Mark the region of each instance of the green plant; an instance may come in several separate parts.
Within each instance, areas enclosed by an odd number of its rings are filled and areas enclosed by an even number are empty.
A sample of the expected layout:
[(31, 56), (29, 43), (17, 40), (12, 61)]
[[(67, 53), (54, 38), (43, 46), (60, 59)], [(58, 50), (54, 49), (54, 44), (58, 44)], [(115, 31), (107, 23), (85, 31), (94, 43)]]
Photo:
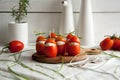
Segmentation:
[(18, 6), (14, 6), (12, 9), (12, 15), (15, 19), (16, 24), (17, 23), (21, 23), (23, 19), (23, 18), (27, 16), (27, 9), (29, 5), (29, 0), (19, 0)]

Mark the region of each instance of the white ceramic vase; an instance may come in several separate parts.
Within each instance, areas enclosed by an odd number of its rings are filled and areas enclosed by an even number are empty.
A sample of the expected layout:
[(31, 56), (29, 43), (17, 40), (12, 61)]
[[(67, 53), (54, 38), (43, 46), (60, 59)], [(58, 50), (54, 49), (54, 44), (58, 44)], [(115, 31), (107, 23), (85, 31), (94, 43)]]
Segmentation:
[(60, 34), (64, 34), (69, 33), (75, 30), (74, 28), (74, 24), (73, 13), (72, 4), (71, 0), (62, 0), (61, 3), (62, 8), (62, 12), (60, 24), (59, 32)]
[(9, 37), (9, 41), (15, 40), (19, 40), (22, 41), (26, 46), (28, 43), (28, 23), (25, 22), (21, 23), (10, 22), (9, 24), (8, 22), (8, 29)]
[(92, 8), (91, 4), (91, 0), (81, 0), (81, 5), (79, 18), (78, 27), (77, 31), (79, 35), (82, 39), (81, 40), (81, 45), (86, 46), (90, 46), (94, 45), (94, 34), (93, 23)]

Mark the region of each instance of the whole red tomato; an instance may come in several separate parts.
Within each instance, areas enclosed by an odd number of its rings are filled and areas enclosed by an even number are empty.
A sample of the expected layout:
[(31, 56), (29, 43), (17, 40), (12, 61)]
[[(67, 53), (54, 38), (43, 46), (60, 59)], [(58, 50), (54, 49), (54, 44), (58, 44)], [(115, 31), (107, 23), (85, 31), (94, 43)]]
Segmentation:
[(43, 41), (46, 39), (45, 37), (40, 35), (40, 36), (37, 37), (36, 42)]
[(52, 31), (48, 37), (49, 38), (56, 38), (58, 36), (53, 32)]
[(108, 37), (106, 38), (102, 41), (100, 42), (100, 46), (102, 50), (108, 50), (112, 48), (114, 42), (113, 39), (112, 39)]
[(36, 40), (36, 50), (37, 54), (42, 55), (44, 55), (44, 47), (46, 39), (44, 36), (38, 36)]
[(80, 41), (78, 37), (77, 36), (73, 36), (69, 41), (67, 47), (67, 51), (70, 56), (74, 56), (78, 54), (80, 54)]
[(65, 45), (66, 40), (61, 36), (58, 36), (56, 39), (58, 51), (58, 55), (64, 55), (66, 50)]
[(120, 50), (120, 39), (118, 38), (113, 40), (114, 42), (112, 48), (114, 50)]
[(66, 37), (67, 39), (71, 39), (73, 36), (70, 32)]
[(55, 40), (54, 40), (50, 38), (46, 40), (45, 44), (44, 53), (46, 57), (52, 58), (57, 56), (57, 51), (58, 53), (57, 46)]
[[(70, 39), (74, 36), (73, 34), (69, 33), (68, 35), (67, 33), (66, 40), (66, 48), (68, 46), (68, 43)], [(66, 52), (68, 52), (67, 49), (66, 50)]]
[(11, 41), (8, 45), (8, 47), (11, 53), (19, 52), (23, 50), (24, 46), (24, 45), (21, 41), (15, 40)]

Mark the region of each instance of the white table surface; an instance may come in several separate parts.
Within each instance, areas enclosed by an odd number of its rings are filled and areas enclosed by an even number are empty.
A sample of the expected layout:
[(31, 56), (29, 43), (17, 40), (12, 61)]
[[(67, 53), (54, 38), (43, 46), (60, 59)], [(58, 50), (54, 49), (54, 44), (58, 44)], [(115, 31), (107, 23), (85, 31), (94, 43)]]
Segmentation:
[[(77, 62), (76, 63), (72, 63), (72, 65), (78, 64), (82, 66), (76, 67), (77, 66), (71, 67), (69, 67), (70, 63), (64, 64), (60, 70), (61, 64), (54, 64), (40, 63), (32, 60), (31, 57), (34, 52), (35, 54), (35, 50), (29, 50), (31, 51), (23, 52), (20, 61), (21, 62), (28, 66), (34, 70), (36, 70), (37, 71), (33, 71), (20, 65), (16, 63), (16, 66), (14, 62), (6, 61), (1, 61), (2, 60), (14, 60), (14, 56), (8, 56), (12, 54), (10, 53), (3, 53), (0, 57), (0, 80), (120, 80), (120, 59), (118, 58), (114, 58), (107, 55), (102, 54), (96, 55), (90, 55), (86, 60)], [(21, 78), (12, 73), (8, 70), (8, 66), (15, 72), (20, 75), (22, 75), (28, 78), (28, 79)], [(116, 51), (107, 51), (105, 52), (110, 53), (114, 52), (116, 54), (114, 55), (120, 56), (120, 52)], [(34, 46), (30, 46), (26, 48), (25, 49), (25, 50), (34, 49), (36, 48)], [(43, 68), (45, 67), (50, 68), (50, 69)], [(46, 74), (49, 76), (47, 76), (43, 75)], [(43, 67), (40, 67), (40, 65), (43, 66)], [(82, 64), (87, 63), (84, 65)], [(59, 72), (54, 72), (57, 71)], [(42, 74), (43, 72), (44, 74)], [(2, 46), (1, 47), (2, 49)], [(12, 66), (13, 65), (15, 66)], [(50, 70), (51, 69), (53, 70)]]

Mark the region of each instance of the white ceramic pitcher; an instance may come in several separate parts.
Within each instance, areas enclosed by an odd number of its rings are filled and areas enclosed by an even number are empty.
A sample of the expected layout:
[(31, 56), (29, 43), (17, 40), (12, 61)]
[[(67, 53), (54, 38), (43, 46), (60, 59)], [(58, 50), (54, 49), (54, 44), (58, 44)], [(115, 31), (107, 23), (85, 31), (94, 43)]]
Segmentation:
[(79, 19), (78, 26), (78, 30), (77, 31), (79, 35), (82, 39), (81, 40), (81, 45), (86, 46), (90, 46), (94, 45), (94, 35), (93, 22), (92, 9), (91, 4), (91, 0), (81, 0), (81, 5)]
[(69, 33), (75, 30), (74, 27), (73, 13), (72, 4), (71, 0), (62, 0), (61, 3), (62, 8), (62, 12), (60, 24), (59, 32), (60, 34), (64, 34)]
[(8, 26), (9, 38), (8, 39), (9, 41), (16, 40), (22, 41), (27, 48), (28, 42), (28, 23), (24, 22), (26, 23), (20, 23), (10, 22), (9, 24), (8, 22)]

